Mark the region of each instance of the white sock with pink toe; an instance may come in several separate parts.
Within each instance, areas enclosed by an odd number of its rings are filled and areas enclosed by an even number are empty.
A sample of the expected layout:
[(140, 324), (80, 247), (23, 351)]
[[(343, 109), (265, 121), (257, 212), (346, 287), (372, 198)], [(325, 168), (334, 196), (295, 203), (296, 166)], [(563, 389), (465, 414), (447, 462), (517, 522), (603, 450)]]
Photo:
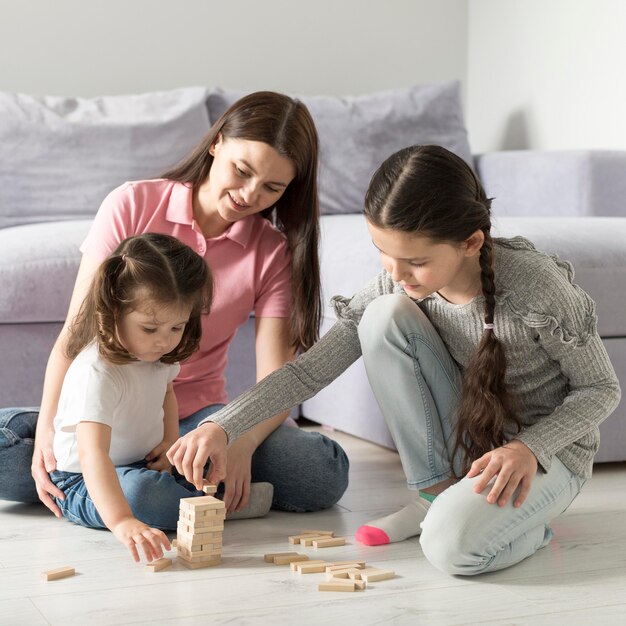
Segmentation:
[(424, 519), (431, 503), (422, 498), (418, 498), (399, 511), (390, 515), (369, 522), (359, 528), (355, 536), (356, 540), (366, 545), (381, 545), (405, 540), (421, 533), (421, 523)]

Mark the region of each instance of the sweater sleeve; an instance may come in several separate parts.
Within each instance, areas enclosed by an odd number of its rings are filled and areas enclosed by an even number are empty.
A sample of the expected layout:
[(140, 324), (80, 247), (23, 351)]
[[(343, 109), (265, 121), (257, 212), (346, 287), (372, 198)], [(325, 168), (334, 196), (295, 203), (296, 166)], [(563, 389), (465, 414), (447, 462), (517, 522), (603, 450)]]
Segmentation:
[(219, 411), (204, 420), (200, 424), (210, 421), (218, 424), (226, 431), (230, 443), (259, 423), (291, 408), (312, 397), (333, 381), (361, 356), (361, 348), (358, 333), (358, 324), (367, 305), (378, 296), (395, 290), (395, 283), (382, 273), (350, 299), (337, 296), (331, 300), (338, 320), (332, 327), (315, 345), (296, 359), (270, 374)]
[(567, 380), (569, 393), (555, 410), (516, 436), (532, 450), (543, 470), (548, 472), (554, 455), (570, 444), (588, 447), (590, 441), (598, 439), (589, 437), (598, 426), (616, 407), (620, 398), (620, 388), (617, 378), (598, 333), (595, 304), (589, 296), (572, 282), (573, 276), (571, 272), (552, 272), (548, 281), (540, 279), (537, 291), (545, 295), (542, 310), (529, 313), (524, 320), (537, 330), (539, 343), (551, 360), (559, 364), (562, 374)]

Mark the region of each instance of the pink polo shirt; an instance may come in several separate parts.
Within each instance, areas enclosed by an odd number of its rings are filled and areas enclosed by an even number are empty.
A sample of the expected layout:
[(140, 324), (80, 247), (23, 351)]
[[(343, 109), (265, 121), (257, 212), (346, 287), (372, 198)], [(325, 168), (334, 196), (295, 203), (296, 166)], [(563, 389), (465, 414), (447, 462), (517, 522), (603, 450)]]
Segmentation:
[(265, 219), (256, 215), (235, 222), (219, 237), (206, 239), (192, 216), (192, 187), (169, 180), (158, 179), (126, 183), (114, 190), (105, 198), (81, 247), (82, 252), (99, 261), (103, 260), (127, 237), (147, 232), (170, 234), (188, 245), (205, 259), (212, 271), (214, 279), (214, 299), (210, 314), (203, 317), (203, 334), (199, 351), (182, 363), (180, 373), (174, 382), (181, 419), (208, 405), (227, 402), (224, 373), (227, 362), (228, 347), (236, 331), (254, 311), (256, 317), (289, 317), (291, 308), (290, 259), (286, 238)]

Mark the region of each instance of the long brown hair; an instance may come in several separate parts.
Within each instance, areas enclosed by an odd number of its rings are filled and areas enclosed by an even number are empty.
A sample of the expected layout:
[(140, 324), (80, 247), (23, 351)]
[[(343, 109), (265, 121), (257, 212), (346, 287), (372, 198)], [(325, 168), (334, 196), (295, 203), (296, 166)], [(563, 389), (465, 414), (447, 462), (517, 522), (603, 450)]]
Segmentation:
[(293, 310), (290, 319), (290, 343), (297, 349), (307, 350), (318, 338), (322, 307), (318, 248), (319, 238), (319, 204), (317, 182), (319, 143), (314, 123), (306, 106), (301, 102), (279, 93), (263, 91), (250, 94), (237, 101), (219, 118), (202, 141), (188, 157), (172, 169), (164, 173), (162, 177), (198, 187), (208, 178), (213, 160), (210, 150), (219, 135), (226, 139), (230, 138), (264, 142), (295, 164), (296, 175), (276, 204), (262, 212), (262, 216), (270, 220), (286, 235), (292, 258), (292, 280)]
[(184, 360), (198, 349), (202, 333), (201, 316), (209, 311), (212, 299), (212, 277), (206, 262), (190, 248), (175, 238), (166, 234), (146, 233), (125, 239), (109, 257), (101, 264), (94, 277), (88, 293), (70, 327), (65, 350), (67, 356), (72, 359), (85, 347), (95, 339), (102, 357), (110, 362), (122, 364), (136, 360), (120, 342), (116, 328), (117, 322), (122, 315), (146, 303), (165, 305), (192, 305), (191, 312), (180, 342), (175, 349), (160, 358), (160, 362), (171, 363)]
[[(368, 220), (377, 227), (426, 236), (437, 242), (457, 244), (465, 241), (479, 229), (484, 233), (484, 242), (480, 251), (481, 285), (485, 302), (484, 323), (490, 325), (494, 322), (496, 292), (493, 265), (493, 247), (490, 212), (491, 202), (475, 174), (465, 161), (442, 147), (425, 145), (408, 147), (394, 154), (385, 161), (372, 178), (365, 200), (365, 214)], [(464, 373), (455, 440), (451, 461), (454, 470), (454, 460), (460, 452), (464, 474), (472, 461), (507, 441), (507, 426), (513, 425), (519, 432), (521, 425), (514, 409), (514, 400), (505, 383), (506, 359), (503, 346), (497, 336), (497, 330), (485, 329)]]

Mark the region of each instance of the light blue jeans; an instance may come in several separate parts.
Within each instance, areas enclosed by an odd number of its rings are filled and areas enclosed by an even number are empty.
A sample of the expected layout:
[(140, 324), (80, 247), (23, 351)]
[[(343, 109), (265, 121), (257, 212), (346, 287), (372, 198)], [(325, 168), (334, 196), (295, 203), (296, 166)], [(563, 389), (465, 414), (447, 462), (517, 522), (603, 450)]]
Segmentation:
[[(457, 405), (461, 390), (461, 374), (439, 335), (421, 309), (406, 296), (388, 295), (376, 299), (367, 308), (359, 326), (359, 334), (368, 378), (398, 450), (409, 488), (418, 489), (437, 483), (451, 475), (450, 458), (453, 445)], [(465, 478), (436, 498), (421, 526), (420, 542), (425, 556), (437, 568), (450, 574), (473, 575), (505, 568), (521, 561), (549, 543), (552, 536), (549, 522), (568, 508), (584, 484), (584, 479), (573, 473), (554, 456), (549, 472), (537, 472), (528, 496), (520, 508), (514, 508), (511, 501), (503, 507), (485, 502), (489, 490), (477, 495), (472, 490), (475, 479)]]
[[(271, 482), (274, 487), (273, 508), (294, 512), (317, 511), (334, 505), (342, 496), (348, 485), (349, 461), (343, 449), (335, 442), (321, 434), (306, 432), (298, 428), (282, 425), (271, 434), (256, 450), (252, 459), (252, 482)], [(30, 472), (38, 408), (20, 409), (0, 409), (0, 499), (28, 502), (40, 502)], [(143, 461), (125, 468), (117, 468), (121, 483), (132, 509), (138, 511), (138, 517), (152, 526), (163, 528), (175, 528), (178, 515), (178, 499), (189, 496), (194, 488), (180, 477), (147, 470)], [(76, 516), (96, 528), (102, 522), (90, 509), (87, 501), (79, 501), (87, 495), (80, 486), (81, 474), (53, 473), (54, 482), (64, 485), (61, 490), (73, 489), (77, 497), (72, 506)], [(211, 405), (180, 421), (181, 436), (190, 431), (204, 418), (220, 409), (223, 405)], [(134, 483), (143, 485), (140, 491)], [(151, 503), (157, 503), (153, 509)]]

